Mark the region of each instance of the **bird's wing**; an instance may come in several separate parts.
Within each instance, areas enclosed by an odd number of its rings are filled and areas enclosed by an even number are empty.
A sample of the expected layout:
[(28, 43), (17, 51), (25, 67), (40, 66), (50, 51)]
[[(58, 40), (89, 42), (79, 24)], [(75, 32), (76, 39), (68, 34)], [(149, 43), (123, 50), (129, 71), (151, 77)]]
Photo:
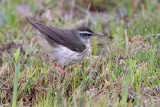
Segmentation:
[[(77, 52), (81, 52), (85, 49), (85, 45), (76, 35), (76, 32), (72, 31), (74, 30), (63, 29), (59, 29), (55, 27), (43, 25), (32, 21), (30, 19), (26, 18), (27, 21), (31, 24), (40, 32), (45, 36), (48, 38), (46, 39), (52, 46), (52, 42), (56, 42), (55, 41), (60, 44), (63, 45), (68, 48), (72, 50)], [(72, 35), (74, 35), (75, 33), (75, 36)]]

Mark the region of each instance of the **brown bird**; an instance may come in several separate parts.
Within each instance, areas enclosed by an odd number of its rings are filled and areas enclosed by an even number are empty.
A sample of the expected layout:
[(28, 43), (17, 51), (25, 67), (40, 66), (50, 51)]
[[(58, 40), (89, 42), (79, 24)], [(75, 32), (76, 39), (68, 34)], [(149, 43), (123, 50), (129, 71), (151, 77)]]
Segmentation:
[(41, 46), (44, 47), (50, 57), (57, 63), (56, 65), (62, 74), (63, 73), (65, 72), (57, 65), (64, 66), (65, 66), (79, 62), (85, 59), (90, 52), (91, 51), (90, 40), (92, 37), (96, 36), (100, 37), (105, 35), (103, 34), (94, 33), (90, 28), (86, 26), (82, 26), (72, 29), (62, 29), (50, 26), (43, 25), (32, 21), (26, 17), (26, 19), (29, 23), (35, 27), (38, 34), (38, 41)]

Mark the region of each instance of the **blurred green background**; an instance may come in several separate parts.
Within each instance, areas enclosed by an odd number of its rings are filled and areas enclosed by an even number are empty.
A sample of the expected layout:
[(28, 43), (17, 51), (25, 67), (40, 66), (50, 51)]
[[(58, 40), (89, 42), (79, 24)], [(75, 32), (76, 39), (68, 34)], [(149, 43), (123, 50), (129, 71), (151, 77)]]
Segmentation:
[[(160, 22), (160, 0), (0, 0), (0, 105), (5, 106), (5, 104), (16, 106), (16, 102), (18, 106), (83, 106), (81, 105), (90, 106), (128, 106), (160, 106)], [(44, 49), (37, 44), (36, 37), (36, 33), (32, 26), (26, 21), (25, 16), (40, 23), (47, 25), (51, 25), (60, 28), (74, 28), (83, 25), (90, 26), (92, 30), (96, 32), (104, 33), (106, 36), (102, 38), (94, 38), (91, 40), (92, 52), (83, 62), (68, 67), (67, 71), (70, 77), (61, 75), (52, 62), (47, 56)]]

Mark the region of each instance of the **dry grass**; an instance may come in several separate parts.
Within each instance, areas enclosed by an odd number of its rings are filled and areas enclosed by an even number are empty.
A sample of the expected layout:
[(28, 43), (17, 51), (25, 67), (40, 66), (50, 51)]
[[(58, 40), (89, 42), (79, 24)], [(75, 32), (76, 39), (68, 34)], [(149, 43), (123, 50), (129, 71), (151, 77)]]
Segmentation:
[[(120, 9), (115, 11), (97, 12), (89, 12), (88, 10), (81, 7), (77, 4), (72, 3), (72, 5), (65, 4), (63, 1), (53, 8), (50, 3), (45, 2), (46, 4), (46, 8), (41, 1), (37, 5), (32, 2), (16, 2), (14, 6), (21, 8), (16, 10), (12, 9), (13, 14), (8, 12), (12, 10), (6, 10), (5, 2), (13, 9), (10, 2), (1, 1), (4, 13), (2, 13), (8, 21), (7, 23), (4, 18), (0, 18), (1, 27), (0, 25), (0, 36), (1, 40), (0, 45), (0, 105), (15, 106), (14, 104), (27, 106), (158, 106), (160, 102), (160, 38), (159, 34), (160, 30), (158, 25), (160, 21), (160, 15), (158, 14), (158, 9), (153, 9), (153, 13), (150, 13), (150, 8), (144, 3), (146, 9), (141, 12), (137, 9), (136, 17), (130, 17), (124, 14), (121, 10), (121, 3), (117, 2), (113, 6), (119, 6)], [(92, 38), (92, 53), (81, 63), (73, 65), (67, 67), (66, 71), (70, 75), (61, 75), (51, 59), (49, 59), (44, 49), (37, 44), (36, 33), (34, 29), (25, 21), (25, 16), (29, 16), (44, 24), (55, 26), (61, 28), (73, 28), (80, 25), (89, 25), (96, 32), (102, 32), (107, 36), (103, 38)], [(27, 12), (26, 12), (22, 9), (27, 9)], [(17, 84), (17, 91), (16, 87)]]

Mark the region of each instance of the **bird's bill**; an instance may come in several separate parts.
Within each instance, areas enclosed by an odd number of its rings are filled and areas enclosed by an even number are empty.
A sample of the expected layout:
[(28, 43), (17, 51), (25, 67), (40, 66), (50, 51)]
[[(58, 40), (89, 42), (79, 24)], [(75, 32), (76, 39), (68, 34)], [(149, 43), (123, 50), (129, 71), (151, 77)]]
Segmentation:
[(106, 36), (103, 34), (96, 33), (92, 36), (102, 37), (100, 36)]

